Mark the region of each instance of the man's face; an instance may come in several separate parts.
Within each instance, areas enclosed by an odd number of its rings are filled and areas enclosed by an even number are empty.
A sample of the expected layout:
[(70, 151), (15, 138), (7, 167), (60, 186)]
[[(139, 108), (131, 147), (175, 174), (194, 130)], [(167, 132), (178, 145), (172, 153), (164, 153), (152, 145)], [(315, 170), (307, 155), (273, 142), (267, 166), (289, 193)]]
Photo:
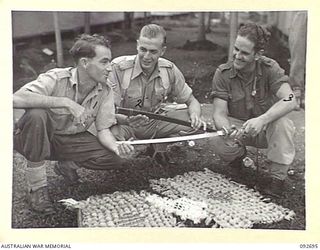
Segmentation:
[(97, 45), (95, 49), (95, 53), (96, 53), (95, 57), (87, 59), (86, 71), (88, 75), (93, 81), (101, 83), (105, 83), (109, 74), (111, 70), (111, 61), (112, 57), (110, 49), (104, 46), (100, 45)]
[(237, 36), (234, 46), (233, 51), (233, 64), (236, 69), (245, 72), (250, 71), (253, 67), (255, 59), (256, 54), (254, 50), (254, 43), (245, 37), (239, 36)]
[(159, 57), (163, 55), (165, 51), (165, 47), (163, 45), (163, 38), (164, 37), (160, 36), (153, 38), (149, 38), (141, 36), (137, 42), (137, 47), (138, 55), (141, 67), (143, 71), (147, 73), (151, 73), (154, 69), (156, 64), (157, 64)]

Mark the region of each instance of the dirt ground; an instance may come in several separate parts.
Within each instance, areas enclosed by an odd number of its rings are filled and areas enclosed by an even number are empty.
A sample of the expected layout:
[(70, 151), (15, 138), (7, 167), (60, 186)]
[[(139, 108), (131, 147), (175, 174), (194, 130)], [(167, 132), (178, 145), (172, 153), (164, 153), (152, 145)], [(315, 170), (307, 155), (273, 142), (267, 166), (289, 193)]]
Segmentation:
[[(70, 197), (76, 200), (83, 200), (92, 195), (121, 191), (149, 189), (149, 179), (172, 177), (193, 170), (200, 170), (207, 168), (224, 175), (240, 183), (253, 187), (255, 183), (255, 172), (249, 169), (239, 172), (235, 172), (212, 151), (205, 140), (198, 140), (195, 146), (191, 147), (183, 143), (171, 145), (168, 150), (169, 155), (175, 160), (176, 164), (164, 166), (158, 164), (149, 157), (142, 155), (136, 157), (132, 163), (132, 168), (126, 170), (100, 171), (94, 171), (81, 169), (79, 172), (82, 182), (79, 186), (68, 186), (62, 178), (55, 175), (53, 171), (53, 162), (47, 169), (49, 189), (50, 194), (57, 209), (57, 213), (51, 216), (41, 216), (31, 212), (25, 200), (25, 181), (24, 176), (25, 162), (22, 156), (14, 152), (12, 208), (12, 228), (48, 228), (77, 227), (77, 212), (68, 210), (56, 201)], [(228, 44), (227, 29), (218, 32), (214, 30), (207, 34), (207, 39), (217, 44), (216, 49), (194, 50), (181, 49), (187, 40), (192, 41), (197, 37), (196, 19), (186, 19), (184, 20), (166, 20), (158, 21), (166, 28), (168, 37), (168, 47), (165, 57), (173, 62), (180, 68), (199, 101), (204, 104), (210, 103), (211, 80), (216, 67), (227, 59), (227, 48)], [(292, 167), (295, 171), (294, 175), (288, 177), (285, 184), (286, 188), (283, 198), (271, 200), (276, 203), (293, 210), (296, 214), (295, 218), (289, 222), (285, 220), (274, 224), (255, 225), (254, 228), (282, 229), (287, 230), (302, 230), (306, 229), (305, 214), (305, 117), (304, 110), (291, 112), (290, 116), (296, 127), (295, 143), (297, 154)], [(135, 53), (135, 43), (133, 37), (125, 36), (119, 36), (117, 30), (109, 34), (113, 43), (113, 56)], [(15, 90), (33, 76), (26, 73), (16, 66), (13, 89)], [(263, 168), (265, 156), (262, 149), (258, 152), (254, 149), (249, 149), (249, 156), (253, 159), (258, 159), (259, 165)], [(30, 64), (39, 72), (50, 62), (50, 58), (42, 58), (42, 60)], [(23, 53), (36, 54), (40, 56), (40, 52), (35, 49), (26, 48)], [(65, 39), (64, 44), (66, 52), (72, 41)], [(210, 106), (206, 105), (205, 112), (206, 116), (210, 117)], [(70, 59), (65, 53), (66, 65), (71, 65)], [(46, 47), (54, 49), (54, 43), (47, 43)], [(17, 66), (21, 57), (15, 56)], [(273, 55), (281, 56), (282, 55), (273, 51)], [(146, 149), (142, 147), (137, 149), (142, 152)], [(279, 50), (279, 46), (274, 47)]]

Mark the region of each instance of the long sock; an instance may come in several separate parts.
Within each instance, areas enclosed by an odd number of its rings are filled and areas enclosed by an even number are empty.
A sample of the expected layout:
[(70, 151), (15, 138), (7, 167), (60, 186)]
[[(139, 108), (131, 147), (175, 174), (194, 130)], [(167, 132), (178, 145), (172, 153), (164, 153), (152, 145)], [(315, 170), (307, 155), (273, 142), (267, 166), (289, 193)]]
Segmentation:
[(32, 162), (28, 161), (27, 168), (25, 173), (26, 177), (27, 186), (29, 193), (32, 189), (34, 191), (42, 187), (48, 186), (47, 185), (47, 181), (46, 168), (47, 164), (45, 161), (41, 162)]
[(288, 170), (290, 166), (291, 165), (282, 164), (274, 162), (270, 162), (269, 169), (270, 176), (277, 179), (282, 180), (286, 179)]

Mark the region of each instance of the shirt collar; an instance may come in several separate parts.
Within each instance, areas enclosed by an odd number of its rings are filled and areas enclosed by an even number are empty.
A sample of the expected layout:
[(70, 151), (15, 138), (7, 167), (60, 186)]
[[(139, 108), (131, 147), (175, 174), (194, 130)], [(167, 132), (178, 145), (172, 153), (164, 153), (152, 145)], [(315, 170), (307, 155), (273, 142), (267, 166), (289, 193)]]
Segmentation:
[[(257, 62), (256, 60), (256, 69), (255, 67), (256, 74), (257, 75), (260, 77), (262, 76), (262, 74), (261, 61), (260, 58)], [(230, 78), (236, 78), (234, 77), (238, 76), (240, 77), (237, 70), (234, 67), (232, 62), (230, 62), (231, 64), (231, 69)]]
[(260, 59), (256, 61), (256, 69), (257, 75), (261, 77), (262, 76), (262, 72), (261, 61)]
[(135, 59), (133, 71), (131, 79), (133, 79), (137, 77), (141, 74), (143, 74), (143, 71), (140, 64), (139, 58), (137, 55)]
[[(78, 79), (77, 68), (72, 68), (71, 70), (71, 74), (70, 81), (71, 87), (75, 87), (76, 95), (76, 100), (78, 97), (78, 91), (79, 83)], [(95, 87), (88, 95), (86, 98), (88, 100), (94, 96), (97, 96), (99, 92), (103, 90), (103, 85), (100, 83), (98, 83)], [(106, 82), (106, 86), (110, 88), (110, 87)]]
[[(131, 80), (137, 77), (141, 74), (145, 74), (144, 73), (142, 69), (140, 63), (139, 58), (140, 57), (136, 56), (134, 64), (133, 72), (132, 75)], [(151, 80), (159, 76), (160, 75), (159, 70), (158, 64), (156, 64), (155, 69), (152, 73), (149, 79), (150, 80)]]
[(71, 71), (70, 83), (72, 87), (76, 85), (78, 85), (78, 79), (77, 68), (72, 68)]
[[(77, 70), (77, 68), (73, 68), (71, 69), (71, 73), (70, 82), (73, 87), (74, 86), (79, 84)], [(95, 90), (99, 91), (103, 89), (103, 87), (101, 83), (98, 83), (94, 89)], [(109, 88), (108, 82), (106, 84)]]
[(237, 75), (237, 71), (234, 67), (232, 63), (231, 69), (230, 78), (235, 78)]

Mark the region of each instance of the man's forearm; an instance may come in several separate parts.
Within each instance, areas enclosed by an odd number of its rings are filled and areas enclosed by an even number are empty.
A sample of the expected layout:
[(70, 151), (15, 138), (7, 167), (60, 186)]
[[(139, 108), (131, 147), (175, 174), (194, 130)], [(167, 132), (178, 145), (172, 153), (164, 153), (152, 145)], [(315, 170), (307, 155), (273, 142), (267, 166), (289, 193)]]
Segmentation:
[(110, 129), (105, 129), (98, 132), (98, 138), (101, 144), (106, 148), (114, 152), (119, 155), (118, 146), (116, 143), (116, 139), (115, 138), (111, 132)]
[(191, 115), (193, 113), (197, 114), (199, 117), (201, 114), (201, 107), (199, 102), (192, 96), (191, 96), (189, 101), (187, 102), (189, 115)]
[(229, 129), (231, 127), (230, 122), (227, 116), (226, 116), (219, 114), (214, 114), (213, 116), (215, 127), (218, 131), (219, 130), (223, 128)]
[(297, 102), (289, 84), (287, 83), (283, 83), (276, 94), (279, 99), (279, 101), (277, 102), (266, 112), (262, 115), (258, 117), (262, 119), (262, 120), (264, 124), (267, 124), (276, 120), (294, 110), (297, 104)]
[(20, 90), (13, 95), (13, 108), (60, 108), (67, 107), (70, 100), (71, 99), (69, 99), (65, 97), (59, 97), (47, 96), (31, 92), (32, 91), (24, 90)]
[(292, 111), (295, 108), (296, 104), (296, 100), (294, 97), (289, 101), (285, 101), (285, 99), (282, 99), (277, 102), (266, 112), (262, 115), (260, 116), (264, 121), (265, 124), (267, 124), (276, 120)]
[(229, 129), (231, 125), (228, 116), (228, 110), (227, 101), (219, 98), (215, 98), (213, 101), (213, 118), (215, 125), (216, 129), (222, 129), (223, 127), (227, 129)]
[(128, 122), (128, 116), (121, 114), (116, 114), (116, 119), (118, 124), (123, 125), (129, 125)]

